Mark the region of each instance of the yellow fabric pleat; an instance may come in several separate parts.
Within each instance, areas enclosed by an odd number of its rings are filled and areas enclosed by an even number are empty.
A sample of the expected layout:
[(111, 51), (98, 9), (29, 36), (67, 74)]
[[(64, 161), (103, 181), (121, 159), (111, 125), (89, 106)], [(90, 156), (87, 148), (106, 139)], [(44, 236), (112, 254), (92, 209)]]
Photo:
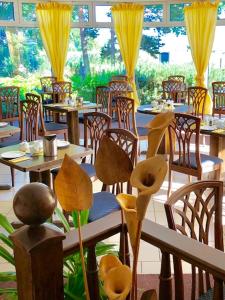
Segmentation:
[(115, 30), (118, 40), (122, 57), (125, 65), (128, 78), (133, 90), (133, 94), (132, 97), (134, 98), (136, 108), (139, 104), (139, 101), (136, 88), (135, 79), (135, 67), (137, 62), (139, 51), (142, 35), (143, 22), (144, 6), (142, 5), (131, 3), (123, 3), (112, 6), (112, 13), (114, 24)]
[(44, 46), (49, 59), (51, 64), (52, 70), (58, 81), (62, 81), (64, 78), (64, 66), (65, 66), (68, 47), (69, 41), (69, 37), (71, 25), (72, 5), (65, 4), (54, 2), (49, 2), (47, 3), (39, 3), (36, 8), (37, 16), (41, 34)]
[[(198, 86), (205, 87), (204, 75), (206, 71), (209, 61), (212, 50), (214, 39), (217, 15), (218, 2), (212, 3), (208, 1), (202, 2), (195, 2), (190, 6), (185, 8), (185, 20), (188, 38), (191, 49), (192, 56), (195, 66), (197, 74), (196, 75), (196, 85)], [(212, 101), (209, 95), (207, 95), (204, 114), (212, 114)]]

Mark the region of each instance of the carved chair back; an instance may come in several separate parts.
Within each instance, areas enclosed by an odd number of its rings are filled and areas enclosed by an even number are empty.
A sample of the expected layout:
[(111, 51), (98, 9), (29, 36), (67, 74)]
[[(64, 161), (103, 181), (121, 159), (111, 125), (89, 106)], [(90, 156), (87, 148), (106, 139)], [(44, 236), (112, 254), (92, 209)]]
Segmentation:
[(25, 97), (26, 99), (26, 101), (34, 101), (40, 103), (41, 103), (41, 96), (36, 94), (30, 93), (26, 93)]
[[(93, 149), (93, 154), (91, 157), (91, 163), (94, 163), (99, 146), (100, 141), (106, 129), (110, 128), (111, 122), (111, 117), (104, 113), (98, 112), (87, 112), (89, 113), (84, 113), (84, 145), (85, 147), (89, 147)], [(84, 157), (83, 162), (87, 161)]]
[(213, 114), (219, 114), (220, 117), (223, 114), (225, 114), (225, 82), (223, 81), (219, 82), (214, 82), (212, 83), (213, 95)]
[(128, 130), (133, 132), (136, 136), (138, 135), (137, 131), (135, 114), (134, 101), (134, 99), (120, 96), (115, 98), (116, 104), (116, 108), (118, 116), (118, 124), (119, 128), (127, 129)]
[(11, 121), (19, 120), (20, 111), (19, 104), (19, 94), (20, 88), (15, 86), (9, 86), (7, 87), (1, 87), (0, 90), (0, 120), (12, 122)]
[(113, 111), (115, 111), (115, 98), (119, 96), (127, 97), (128, 96), (128, 92), (129, 86), (128, 82), (123, 80), (117, 80), (109, 82), (110, 100), (109, 111), (110, 109), (110, 116), (114, 115), (113, 114)]
[(97, 86), (96, 89), (96, 105), (101, 104), (101, 106), (102, 107), (98, 108), (98, 111), (109, 114), (110, 98), (109, 88), (106, 86)]
[(40, 112), (40, 108), (41, 104), (39, 102), (31, 100), (27, 100), (20, 103), (21, 111), (21, 136), (22, 140), (27, 140), (28, 142), (36, 140), (38, 137), (39, 122)]
[(188, 90), (188, 105), (192, 105), (193, 109), (192, 110), (192, 114), (196, 116), (201, 116), (199, 117), (203, 118), (207, 93), (208, 90), (205, 88), (195, 86), (197, 87), (189, 87)]
[[(222, 251), (224, 250), (223, 241), (222, 214), (223, 182), (219, 181), (202, 181), (190, 184), (189, 184), (181, 188), (172, 194), (165, 204), (165, 208), (169, 227), (170, 228), (182, 234), (199, 241), (200, 242), (208, 245), (213, 243), (214, 247)], [(200, 269), (196, 273), (196, 267), (192, 264), (192, 300), (197, 299), (209, 289), (211, 288), (210, 276), (207, 272), (205, 273)], [(181, 261), (177, 258), (174, 258), (175, 285), (176, 299), (184, 300), (184, 291)], [(197, 286), (198, 288), (198, 296), (197, 293)]]
[(40, 79), (42, 90), (45, 92), (52, 92), (52, 84), (56, 82), (57, 80), (57, 78), (55, 77), (49, 76), (45, 76), (47, 77), (41, 77)]
[(185, 76), (181, 75), (170, 75), (172, 76), (168, 76), (168, 80), (177, 81), (184, 83), (185, 79)]
[(66, 98), (70, 98), (72, 93), (72, 91), (71, 82), (68, 82), (62, 81), (60, 82), (55, 82), (52, 84), (53, 94), (53, 99), (54, 103), (64, 103)]
[[(195, 176), (200, 176), (202, 169), (199, 150), (200, 144), (199, 138), (200, 134), (200, 125), (201, 119), (198, 117), (186, 114), (176, 113), (174, 119), (170, 124), (168, 128), (169, 132), (170, 148), (170, 152), (169, 165), (170, 169), (187, 174)], [(191, 151), (191, 141), (195, 146), (195, 151)]]
[(164, 80), (162, 83), (163, 95), (163, 99), (169, 100), (168, 99), (175, 101), (173, 102), (177, 102), (179, 101), (178, 96), (178, 94), (182, 92), (184, 89), (183, 85), (184, 85), (181, 81), (169, 80)]

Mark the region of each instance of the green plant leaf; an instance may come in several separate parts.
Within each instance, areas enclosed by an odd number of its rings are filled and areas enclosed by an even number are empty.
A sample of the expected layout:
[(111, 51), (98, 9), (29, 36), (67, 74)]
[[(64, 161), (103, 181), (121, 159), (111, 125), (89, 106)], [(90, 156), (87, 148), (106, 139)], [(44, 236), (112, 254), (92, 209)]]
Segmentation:
[[(84, 210), (80, 212), (80, 218), (81, 226), (82, 226), (88, 223), (89, 210)], [(73, 211), (72, 214), (73, 221), (75, 229), (76, 228), (78, 228), (78, 213), (77, 211)]]
[(62, 212), (57, 206), (55, 209), (55, 212), (59, 219), (62, 223), (67, 233), (68, 232), (71, 230), (70, 227), (69, 223), (68, 222)]
[(4, 243), (9, 247), (12, 249), (13, 249), (13, 242), (9, 239), (11, 238), (9, 238), (5, 235), (2, 233), (0, 233), (0, 240)]
[(14, 257), (5, 249), (1, 246), (0, 247), (0, 257), (4, 258), (5, 260), (13, 265), (15, 265)]
[(97, 243), (95, 250), (96, 251), (96, 255), (97, 257), (100, 256), (108, 254), (111, 254), (118, 255), (118, 253), (115, 249), (115, 247), (118, 245), (112, 244), (107, 244), (103, 242), (98, 242), (100, 243)]
[(0, 275), (0, 282), (16, 281), (16, 273), (14, 272), (1, 272)]
[(10, 223), (4, 215), (0, 214), (0, 226), (3, 228), (10, 234), (14, 232), (14, 229)]

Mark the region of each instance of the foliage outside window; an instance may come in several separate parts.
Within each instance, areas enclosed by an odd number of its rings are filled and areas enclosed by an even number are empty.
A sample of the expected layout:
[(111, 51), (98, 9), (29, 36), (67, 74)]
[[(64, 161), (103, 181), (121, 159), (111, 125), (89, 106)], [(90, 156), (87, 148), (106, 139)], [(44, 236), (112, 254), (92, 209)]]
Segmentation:
[(4, 2), (0, 1), (0, 20), (3, 21), (13, 21), (15, 20), (14, 13), (14, 9), (13, 2)]
[(184, 20), (184, 9), (185, 7), (190, 5), (190, 3), (178, 3), (174, 4), (170, 4), (170, 21), (179, 22), (185, 21)]
[(155, 5), (149, 5), (145, 6), (144, 11), (144, 21), (145, 23), (150, 22), (162, 22), (163, 20), (163, 5), (161, 4), (157, 4)]
[(225, 19), (225, 1), (221, 1), (219, 4), (218, 9), (218, 20), (220, 20)]
[(78, 22), (89, 22), (89, 10), (88, 5), (74, 5), (74, 6), (72, 14), (72, 21), (77, 23)]
[(35, 22), (37, 20), (36, 15), (36, 4), (34, 3), (22, 3), (22, 17), (24, 21), (29, 22)]

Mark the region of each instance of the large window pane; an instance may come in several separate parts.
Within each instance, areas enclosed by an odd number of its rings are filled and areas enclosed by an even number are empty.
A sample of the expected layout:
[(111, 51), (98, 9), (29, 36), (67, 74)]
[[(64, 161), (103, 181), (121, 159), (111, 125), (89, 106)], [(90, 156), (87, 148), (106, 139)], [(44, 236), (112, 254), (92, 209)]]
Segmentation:
[(95, 7), (96, 11), (96, 22), (111, 22), (111, 6), (102, 5), (98, 5)]
[(28, 22), (32, 22), (36, 21), (36, 4), (34, 3), (22, 3), (22, 17), (24, 21)]
[(15, 20), (14, 15), (14, 9), (13, 2), (4, 2), (0, 1), (0, 20), (5, 21), (13, 21)]
[(162, 4), (158, 4), (156, 5), (149, 5), (145, 6), (144, 13), (144, 22), (162, 22), (163, 20), (163, 6)]
[(184, 21), (184, 7), (191, 5), (188, 3), (177, 3), (175, 4), (170, 4), (170, 21), (175, 21), (173, 22), (180, 21)]
[(88, 5), (74, 5), (73, 11), (72, 14), (72, 21), (75, 22), (89, 22), (89, 14)]

